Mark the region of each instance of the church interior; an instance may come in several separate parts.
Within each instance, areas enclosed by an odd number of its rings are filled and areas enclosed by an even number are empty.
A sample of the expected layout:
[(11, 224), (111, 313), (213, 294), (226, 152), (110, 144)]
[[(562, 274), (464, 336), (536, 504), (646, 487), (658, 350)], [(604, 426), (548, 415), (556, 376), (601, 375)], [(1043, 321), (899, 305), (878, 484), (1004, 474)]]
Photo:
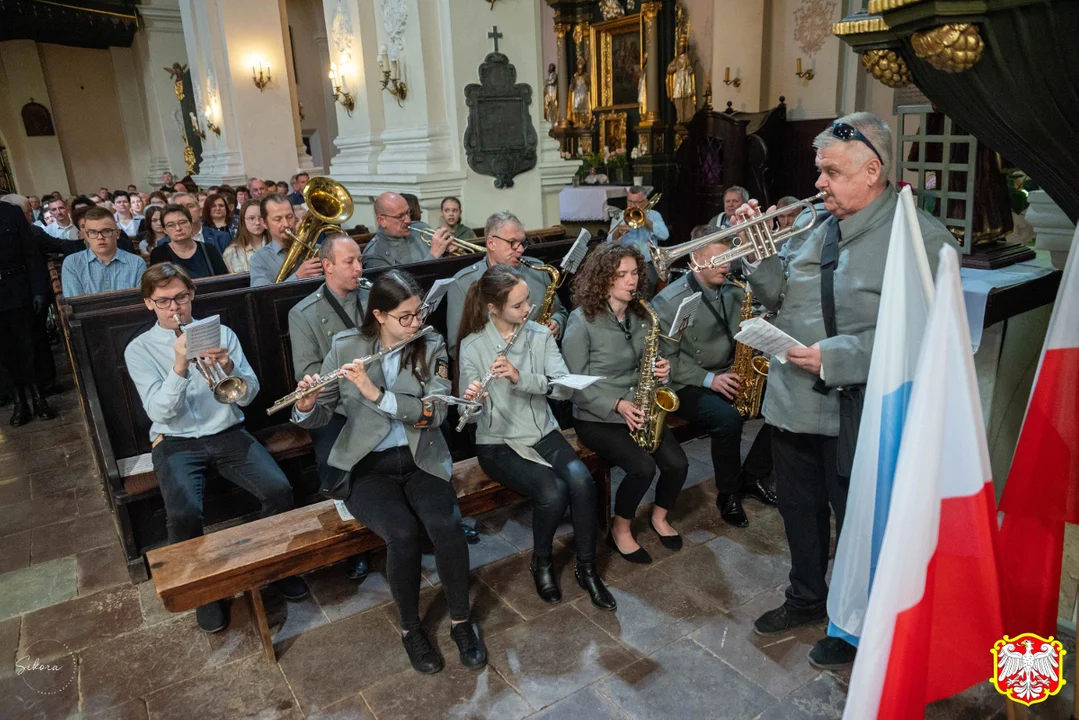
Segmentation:
[[(802, 364), (756, 351), (756, 404), (736, 412), (733, 470), (719, 468), (719, 429), (694, 412), (677, 374), (693, 360), (694, 325), (715, 321), (727, 361), (692, 376), (710, 394), (739, 358), (738, 321), (764, 315), (801, 350), (828, 346), (870, 283), (872, 313), (859, 384), (873, 383), (884, 319), (892, 212), (920, 218), (930, 286), (941, 245), (957, 254), (989, 494), (999, 504), (1013, 478), (1031, 399), (1063, 299), (1079, 209), (1079, 155), (1076, 151), (1079, 3), (1039, 0), (0, 0), (0, 207), (21, 206), (19, 234), (0, 214), (1, 396), (14, 414), (0, 425), (0, 718), (697, 718), (862, 720), (853, 702), (870, 649), (839, 640), (844, 661), (820, 661), (821, 639), (833, 635), (841, 530), (850, 532), (859, 477), (847, 471), (840, 501), (823, 488), (819, 583), (832, 582), (807, 619), (761, 631), (772, 607), (791, 608), (804, 558), (790, 486), (792, 436), (805, 433), (834, 455), (845, 394), (825, 430), (806, 430), (785, 415), (809, 414), (845, 365), (817, 348), (817, 393), (780, 405)], [(547, 376), (532, 400), (589, 481), (590, 513), (571, 487), (552, 523), (544, 502), (492, 470), (493, 411), (463, 433), (470, 412), (495, 404), (497, 383), (524, 387), (526, 372), (503, 368), (520, 333), (533, 325), (578, 387), (560, 397)], [(1068, 523), (1051, 574), (1060, 678), (1052, 695), (1028, 706), (998, 688), (989, 645), (961, 650), (984, 664), (984, 676), (888, 718), (1079, 718), (1075, 688), (1079, 531)], [(404, 570), (399, 532), (383, 538), (355, 508), (365, 462), (399, 450), (416, 473), (450, 479), (449, 505), (468, 573), (453, 573), (444, 540), (410, 494), (404, 516), (418, 528), (418, 566)], [(206, 450), (193, 533), (178, 535), (175, 447), (239, 429), (287, 482), (288, 507), (273, 514), (257, 482), (232, 481), (222, 451)], [(680, 390), (648, 453), (646, 478), (595, 437), (633, 423), (623, 411), (655, 379)], [(846, 213), (822, 157), (848, 150), (888, 204), (879, 252), (855, 256), (868, 201)], [(326, 410), (310, 376), (373, 326), (379, 353), (341, 356), (338, 431), (323, 447), (307, 422)], [(695, 290), (720, 261), (700, 262), (705, 234), (729, 254), (740, 247), (690, 324), (678, 327), (659, 308), (675, 283)], [(505, 262), (544, 318), (501, 333), (509, 305), (487, 304), (484, 281)], [(619, 372), (597, 358), (629, 339), (634, 384), (614, 393), (602, 423), (589, 407)], [(163, 374), (151, 384), (132, 361), (139, 344), (165, 328)], [(792, 322), (796, 277), (812, 275), (814, 338)], [(398, 357), (387, 348), (401, 311), (433, 330)], [(197, 342), (191, 314), (221, 321), (208, 357), (172, 349)], [(466, 382), (465, 357), (491, 330), (505, 343)], [(308, 311), (320, 351), (305, 380), (297, 324)], [(513, 462), (556, 469), (537, 446), (504, 441)], [(375, 310), (393, 277), (423, 303)], [(588, 283), (632, 260), (595, 312)], [(662, 453), (683, 457), (683, 484), (670, 496)], [(642, 352), (632, 307), (659, 312)], [(829, 246), (839, 252), (830, 311), (822, 282)], [(762, 279), (783, 258), (777, 311)], [(431, 375), (416, 398), (394, 390), (421, 370)], [(329, 467), (352, 479), (340, 497), (326, 490)], [(460, 619), (454, 582), (465, 584), (471, 615)], [(637, 289), (619, 306), (617, 285), (628, 271)], [(418, 580), (419, 631), (405, 619)], [(214, 372), (240, 380), (237, 403)], [(672, 361), (647, 362), (649, 339)], [(594, 524), (591, 561), (579, 528)], [(606, 271), (597, 256), (624, 249)], [(357, 268), (345, 279), (342, 251)], [(208, 628), (207, 606), (224, 616)]]

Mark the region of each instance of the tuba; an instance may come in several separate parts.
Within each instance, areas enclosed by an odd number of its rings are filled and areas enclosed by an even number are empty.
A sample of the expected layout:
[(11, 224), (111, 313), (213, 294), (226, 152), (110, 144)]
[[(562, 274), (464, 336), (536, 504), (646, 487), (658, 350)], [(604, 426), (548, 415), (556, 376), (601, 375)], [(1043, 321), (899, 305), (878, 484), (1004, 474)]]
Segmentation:
[[(742, 382), (741, 389), (734, 399), (733, 406), (745, 420), (753, 419), (760, 415), (765, 384), (769, 369), (769, 362), (768, 358), (741, 342), (735, 344), (734, 356), (731, 372), (737, 374)], [(747, 320), (752, 316), (753, 295), (746, 285), (728, 276), (727, 281), (741, 288), (746, 293), (741, 309), (740, 322)]]
[(340, 225), (349, 219), (353, 212), (353, 202), (350, 194), (342, 184), (328, 177), (317, 176), (310, 179), (304, 187), (303, 196), (309, 211), (295, 233), (290, 230), (285, 231), (293, 239), (280, 270), (274, 283), (282, 283), (304, 262), (314, 257), (318, 251), (318, 237), (327, 230), (344, 232)]
[(634, 403), (644, 414), (644, 422), (638, 430), (631, 432), (631, 436), (638, 445), (650, 453), (656, 452), (660, 444), (666, 414), (677, 410), (680, 403), (678, 396), (671, 389), (659, 386), (655, 375), (654, 366), (659, 357), (659, 320), (653, 309), (639, 296), (638, 301), (650, 319), (651, 327), (645, 339), (640, 368), (640, 373)]

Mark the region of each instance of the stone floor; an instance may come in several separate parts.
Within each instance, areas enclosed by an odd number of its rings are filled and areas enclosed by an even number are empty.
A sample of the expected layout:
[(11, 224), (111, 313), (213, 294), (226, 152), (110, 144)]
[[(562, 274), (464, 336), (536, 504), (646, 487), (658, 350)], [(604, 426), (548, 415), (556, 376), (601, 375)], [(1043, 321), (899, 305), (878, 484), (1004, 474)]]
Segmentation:
[[(619, 603), (618, 613), (597, 612), (572, 580), (569, 526), (561, 528), (556, 552), (565, 598), (560, 606), (547, 606), (536, 598), (527, 568), (531, 543), (530, 510), (526, 503), (480, 517), (481, 543), (472, 547), (474, 616), (489, 647), (490, 665), (478, 673), (462, 669), (455, 656), (433, 559), (425, 556), (422, 612), (437, 644), (448, 657), (445, 671), (431, 677), (410, 670), (395, 629), (397, 619), (384, 575), (385, 554), (376, 553), (372, 575), (358, 588), (335, 566), (308, 575), (311, 598), (289, 605), (271, 591), (265, 593), (280, 664), (265, 661), (245, 603), (234, 601), (230, 630), (209, 637), (199, 630), (191, 613), (172, 615), (163, 609), (150, 583), (129, 584), (111, 516), (91, 464), (87, 433), (75, 394), (71, 391), (52, 400), (61, 417), (15, 429), (0, 424), (0, 719), (13, 718), (427, 718), (753, 718), (787, 720), (841, 717), (849, 674), (815, 672), (805, 657), (824, 627), (805, 628), (776, 639), (754, 636), (751, 621), (780, 602), (789, 560), (778, 512), (749, 501), (750, 527), (741, 531), (722, 524), (715, 509), (707, 444), (687, 443), (691, 485), (682, 495), (672, 521), (687, 541), (678, 554), (664, 550), (642, 516), (636, 531), (657, 562), (641, 568), (602, 552), (601, 569)], [(1004, 718), (1003, 701), (987, 683), (929, 708), (926, 718)], [(1032, 718), (1066, 718), (1072, 702), (1074, 656), (1067, 657), (1068, 683), (1062, 694), (1029, 713)], [(34, 658), (45, 666), (16, 674), (14, 658)]]

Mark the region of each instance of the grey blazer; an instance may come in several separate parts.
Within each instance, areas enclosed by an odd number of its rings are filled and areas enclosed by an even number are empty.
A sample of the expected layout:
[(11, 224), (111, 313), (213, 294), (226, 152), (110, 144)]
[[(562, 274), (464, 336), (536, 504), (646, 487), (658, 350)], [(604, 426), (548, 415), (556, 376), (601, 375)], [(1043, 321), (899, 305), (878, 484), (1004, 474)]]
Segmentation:
[[(854, 215), (840, 221), (839, 259), (834, 275), (837, 336), (827, 338), (821, 305), (820, 256), (831, 217), (812, 229), (805, 241), (788, 253), (786, 271), (779, 255), (765, 259), (749, 277), (751, 289), (766, 308), (778, 311), (774, 324), (807, 346), (820, 343), (823, 376), (830, 389), (867, 383), (892, 221), (899, 197), (890, 185), (884, 193)], [(813, 390), (817, 377), (793, 364), (773, 362), (770, 367), (763, 412), (769, 424), (787, 431), (836, 437), (839, 433), (839, 396), (835, 391), (824, 395)], [(937, 220), (919, 209), (919, 223), (931, 268), (935, 275), (938, 252), (943, 243), (955, 244), (950, 232)]]
[[(348, 329), (324, 297), (329, 291), (324, 282), (316, 291), (304, 298), (291, 308), (288, 316), (289, 332), (295, 380), (300, 381), (304, 376), (320, 372), (324, 359), (329, 351), (334, 336)], [(356, 322), (357, 327), (362, 323), (362, 316), (368, 299), (369, 289), (361, 287), (356, 291), (357, 313), (359, 317)]]
[[(410, 367), (403, 367), (393, 385), (383, 389), (397, 398), (397, 413), (393, 419), (403, 424), (413, 458), (419, 468), (449, 482), (452, 476), (452, 462), (448, 447), (439, 427), (446, 415), (446, 405), (422, 403), (421, 398), (429, 394), (450, 394), (450, 385), (447, 355), (443, 338), (436, 333), (416, 342), (425, 342), (428, 370), (423, 382), (417, 380)], [(309, 429), (325, 426), (339, 406), (343, 405), (346, 422), (329, 455), (328, 462), (332, 467), (348, 472), (377, 446), (391, 429), (391, 419), (375, 404), (363, 397), (353, 383), (343, 380), (327, 387), (320, 395), (311, 413), (295, 424)], [(322, 375), (331, 372), (345, 363), (374, 353), (377, 341), (364, 338), (358, 330), (349, 330), (335, 336), (322, 367)], [(376, 386), (383, 387), (385, 383), (380, 362), (375, 362), (367, 367), (368, 376)], [(409, 353), (409, 345), (402, 352)]]

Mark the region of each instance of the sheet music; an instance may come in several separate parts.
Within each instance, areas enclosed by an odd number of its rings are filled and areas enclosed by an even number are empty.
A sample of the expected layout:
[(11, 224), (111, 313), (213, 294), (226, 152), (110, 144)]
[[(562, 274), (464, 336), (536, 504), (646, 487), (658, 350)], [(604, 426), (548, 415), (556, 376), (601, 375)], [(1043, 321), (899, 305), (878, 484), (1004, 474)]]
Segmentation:
[(187, 337), (187, 360), (193, 360), (202, 355), (206, 354), (209, 350), (222, 347), (219, 314), (191, 322), (185, 326), (184, 333)]
[(525, 445), (512, 439), (506, 439), (505, 443), (509, 447), (522, 458), (528, 461), (533, 462), (546, 467), (552, 467), (533, 447)]
[(450, 406), (457, 405), (455, 406), (469, 407), (478, 409), (482, 407), (482, 403), (454, 396), (438, 394), (431, 394), (422, 398), (422, 403), (443, 404)]
[(595, 376), (572, 374), (566, 375), (549, 379), (549, 384), (555, 385), (559, 385), (570, 388), (574, 390), (581, 390), (602, 379), (606, 376)]
[(340, 517), (344, 521), (352, 521), (356, 519), (348, 510), (344, 502), (340, 500), (333, 500), (334, 503)]
[(699, 291), (683, 299), (679, 306), (668, 334), (671, 337), (677, 338), (679, 334), (685, 330), (692, 323), (701, 301), (702, 295)]
[(153, 471), (153, 466), (152, 453), (145, 453), (138, 456), (127, 458), (121, 458), (117, 460), (118, 470), (121, 477), (128, 477), (139, 474)]
[(787, 361), (786, 354), (789, 349), (796, 347), (804, 349), (805, 345), (761, 318), (750, 318), (740, 324), (740, 331), (734, 336), (735, 342), (740, 342), (759, 351), (772, 356), (782, 364)]
[(448, 290), (448, 287), (455, 282), (454, 277), (437, 279), (431, 288), (424, 300), (424, 304), (427, 309), (428, 316), (435, 311)]
[(576, 240), (570, 248), (562, 260), (561, 264), (561, 268), (567, 272), (574, 273), (578, 270), (581, 263), (587, 253), (588, 245), (592, 237), (590, 232), (586, 229), (582, 227)]

